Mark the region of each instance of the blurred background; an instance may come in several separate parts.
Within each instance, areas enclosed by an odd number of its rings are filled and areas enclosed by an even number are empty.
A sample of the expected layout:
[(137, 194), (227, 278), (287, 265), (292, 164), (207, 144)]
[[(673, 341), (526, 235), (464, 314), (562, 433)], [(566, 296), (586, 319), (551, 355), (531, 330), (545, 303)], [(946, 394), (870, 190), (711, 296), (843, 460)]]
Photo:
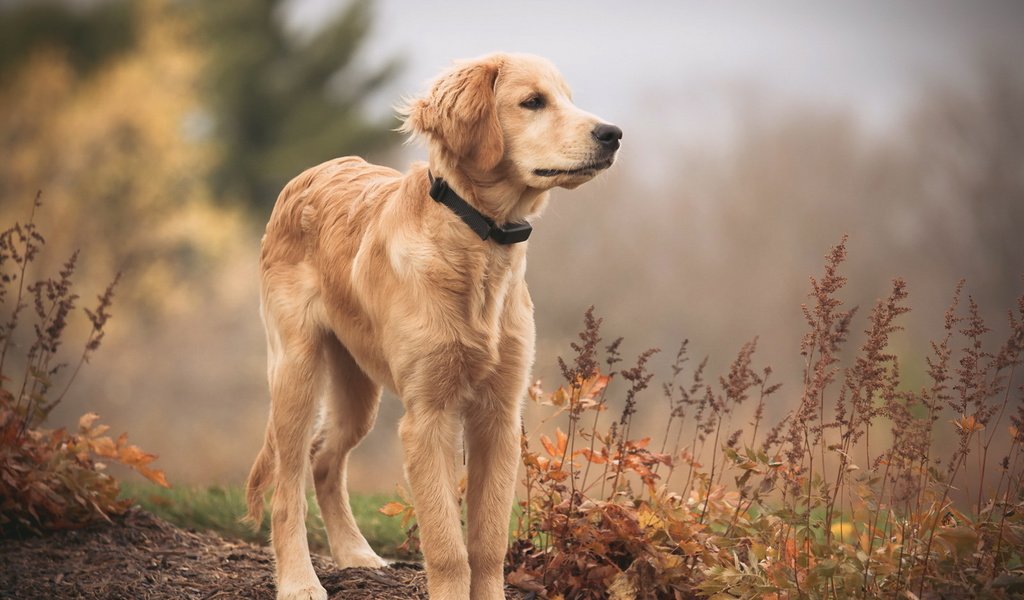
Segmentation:
[[(608, 341), (623, 335), (626, 359), (651, 346), (664, 349), (654, 367), (661, 377), (684, 337), (695, 357), (710, 355), (710, 374), (724, 370), (743, 342), (760, 335), (755, 365), (771, 364), (783, 386), (768, 410), (780, 417), (799, 399), (804, 321), (800, 307), (829, 247), (849, 233), (846, 302), (867, 309), (898, 274), (908, 280), (912, 309), (896, 342), (909, 387), (922, 386), (928, 339), (939, 336), (955, 282), (963, 276), (995, 335), (1006, 331), (1005, 314), (1021, 291), (1024, 262), (1024, 5), (1015, 0), (829, 3), (787, 0), (769, 3), (563, 1), (413, 3), (400, 1), (0, 0), (0, 226), (27, 218), (37, 189), (45, 204), (37, 220), (49, 243), (43, 259), (53, 269), (80, 247), (79, 289), (90, 301), (119, 270), (123, 274), (105, 344), (50, 422), (69, 425), (88, 409), (153, 453), (174, 483), (241, 482), (261, 441), (268, 403), (256, 267), (259, 237), (280, 187), (303, 169), (338, 155), (359, 154), (400, 169), (426, 156), (422, 147), (402, 145), (393, 108), (454, 60), (500, 50), (543, 54), (562, 69), (580, 106), (620, 126), (625, 132), (620, 160), (607, 175), (573, 192), (558, 191), (531, 239), (529, 280), (538, 316), (537, 374), (549, 389), (558, 385), (556, 357), (566, 356), (586, 308), (594, 304)], [(396, 428), (401, 402), (385, 397), (377, 427), (356, 453), (349, 478), (357, 489), (390, 491), (402, 479)], [(654, 390), (643, 399), (638, 418), (664, 423), (663, 398)]]

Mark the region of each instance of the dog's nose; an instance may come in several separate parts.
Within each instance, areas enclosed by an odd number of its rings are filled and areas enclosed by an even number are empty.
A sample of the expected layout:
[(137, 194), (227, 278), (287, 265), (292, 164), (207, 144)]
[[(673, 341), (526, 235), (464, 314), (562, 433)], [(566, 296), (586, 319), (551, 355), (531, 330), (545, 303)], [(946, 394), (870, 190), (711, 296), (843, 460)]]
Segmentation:
[(620, 143), (619, 141), (622, 137), (622, 131), (619, 127), (609, 124), (602, 123), (596, 126), (592, 131), (592, 136), (600, 145), (609, 150), (618, 150)]

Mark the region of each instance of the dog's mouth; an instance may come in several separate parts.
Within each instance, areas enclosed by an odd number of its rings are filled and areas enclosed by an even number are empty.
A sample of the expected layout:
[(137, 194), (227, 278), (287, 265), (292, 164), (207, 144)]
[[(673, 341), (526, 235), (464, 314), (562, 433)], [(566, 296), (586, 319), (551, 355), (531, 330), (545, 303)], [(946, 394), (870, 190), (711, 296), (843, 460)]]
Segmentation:
[(533, 171), (534, 175), (544, 177), (551, 177), (563, 175), (573, 176), (578, 175), (582, 175), (596, 172), (601, 170), (606, 169), (612, 165), (614, 159), (610, 158), (603, 160), (594, 162), (572, 169), (536, 169)]

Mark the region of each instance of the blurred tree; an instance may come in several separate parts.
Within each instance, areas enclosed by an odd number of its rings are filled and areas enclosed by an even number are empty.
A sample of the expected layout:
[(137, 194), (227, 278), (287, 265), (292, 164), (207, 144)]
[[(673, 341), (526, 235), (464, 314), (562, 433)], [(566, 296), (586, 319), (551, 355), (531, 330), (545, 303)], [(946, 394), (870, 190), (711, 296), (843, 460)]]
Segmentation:
[(1020, 275), (1024, 274), (1024, 113), (1024, 76), (1017, 65), (991, 59), (981, 63), (977, 85), (967, 90), (945, 85), (934, 85), (910, 119), (910, 141), (908, 151), (916, 171), (919, 188), (916, 214), (924, 230), (939, 234), (924, 237), (934, 257), (988, 290), (996, 306), (1008, 306), (1020, 291)]
[(59, 263), (76, 248), (82, 248), (89, 258), (77, 274), (85, 285), (101, 286), (120, 268), (126, 275), (118, 292), (123, 312), (138, 311), (140, 315), (166, 314), (168, 310), (184, 310), (208, 284), (199, 270), (212, 270), (212, 260), (222, 258), (231, 240), (242, 240), (248, 223), (235, 212), (213, 206), (205, 178), (213, 153), (209, 143), (193, 138), (188, 125), (202, 105), (197, 91), (202, 59), (189, 43), (190, 24), (178, 5), (168, 0), (135, 0), (131, 5), (135, 42), (130, 51), (113, 54), (84, 73), (75, 68), (73, 40), (18, 50), (23, 55), (0, 91), (0, 201), (4, 212), (27, 210), (37, 190), (41, 190), (47, 207), (41, 227), (52, 233), (47, 255)]
[[(258, 236), (246, 211), (212, 201), (207, 174), (217, 151), (209, 136), (198, 135), (196, 123), (203, 121), (204, 99), (199, 89), (205, 59), (195, 41), (195, 13), (179, 0), (131, 0), (135, 43), (129, 50), (112, 54), (87, 72), (75, 68), (73, 44), (39, 44), (24, 53), (0, 88), (0, 211), (5, 222), (26, 217), (36, 191), (41, 189), (45, 208), (36, 216), (41, 230), (47, 232), (47, 248), (36, 263), (41, 273), (50, 273), (76, 249), (83, 251), (74, 279), (85, 301), (103, 290), (118, 269), (124, 274), (116, 291), (116, 317), (108, 324), (104, 352), (76, 384), (77, 393), (53, 415), (55, 422), (71, 422), (83, 411), (81, 401), (110, 420), (112, 426), (145, 440), (173, 473), (225, 471), (235, 464), (235, 477), (242, 476), (247, 453), (229, 447), (240, 439), (258, 440), (265, 412), (243, 408), (259, 405), (266, 386), (261, 376), (265, 359), (259, 323), (256, 260)], [(193, 435), (199, 426), (233, 433), (226, 436)]]
[(209, 54), (206, 77), (216, 138), (223, 148), (213, 172), (214, 193), (239, 198), (255, 208), (269, 211), (284, 184), (304, 169), (334, 157), (347, 154), (360, 154), (385, 148), (396, 140), (388, 131), (397, 124), (387, 119), (371, 120), (361, 109), (366, 97), (395, 76), (400, 63), (393, 59), (374, 71), (361, 71), (354, 60), (370, 29), (372, 15), (370, 0), (354, 0), (346, 9), (308, 37), (287, 31), (280, 13), (286, 2), (279, 0), (240, 0), (232, 2), (196, 1)]
[[(246, 13), (237, 3), (170, 0), (67, 0), (44, 5), (54, 14), (52, 28), (36, 2), (0, 2), (0, 44), (4, 62), (0, 74), (0, 213), (8, 222), (28, 211), (36, 191), (42, 189), (45, 208), (38, 217), (40, 229), (49, 232), (47, 248), (37, 267), (47, 273), (79, 247), (84, 255), (75, 277), (85, 298), (101, 291), (118, 270), (125, 272), (117, 292), (117, 317), (110, 323), (103, 356), (84, 375), (76, 397), (53, 416), (57, 421), (78, 417), (80, 400), (147, 442), (171, 473), (194, 480), (211, 474), (241, 477), (254, 449), (239, 447), (238, 439), (258, 440), (266, 413), (248, 409), (265, 397), (263, 334), (259, 325), (256, 262), (258, 236), (251, 214), (235, 204), (213, 201), (210, 172), (229, 151), (259, 150), (264, 158), (244, 161), (250, 168), (269, 171), (277, 149), (287, 153), (293, 140), (304, 148), (341, 140), (349, 146), (324, 150), (281, 170), (284, 180), (317, 161), (344, 152), (364, 152), (375, 145), (360, 140), (383, 140), (385, 124), (372, 125), (356, 111), (367, 93), (389, 77), (394, 65), (374, 75), (361, 75), (350, 67), (334, 72), (351, 61), (369, 20), (365, 1), (346, 11), (352, 32), (334, 26), (327, 37), (287, 38), (278, 23), (279, 11), (267, 9), (250, 13), (268, 20), (259, 27), (243, 23), (217, 31), (211, 29), (215, 11)], [(264, 120), (271, 122), (259, 145), (245, 137), (220, 142), (214, 133)], [(91, 36), (119, 35), (131, 31), (117, 50), (88, 50), (103, 45)], [(192, 435), (196, 427), (233, 432), (227, 436)], [(276, 54), (283, 48), (306, 58), (286, 61)], [(267, 54), (262, 31), (278, 31)], [(197, 44), (197, 34), (206, 31), (209, 39)], [(290, 78), (319, 83), (304, 87)], [(270, 204), (277, 189), (261, 199)], [(218, 92), (217, 78), (227, 86)]]
[(125, 0), (111, 0), (100, 2), (72, 4), (66, 0), (40, 0), (33, 2), (0, 3), (0, 82), (12, 76), (29, 57), (44, 48), (64, 54), (73, 70), (83, 74), (91, 72), (107, 61), (134, 47), (137, 41), (137, 16), (134, 4)]

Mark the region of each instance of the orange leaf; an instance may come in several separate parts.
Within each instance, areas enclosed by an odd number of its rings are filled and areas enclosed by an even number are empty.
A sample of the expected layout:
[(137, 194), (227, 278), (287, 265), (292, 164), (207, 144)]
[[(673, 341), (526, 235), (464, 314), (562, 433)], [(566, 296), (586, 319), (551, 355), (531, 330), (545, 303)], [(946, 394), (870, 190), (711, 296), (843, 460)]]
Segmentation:
[(983, 430), (985, 428), (983, 424), (978, 421), (974, 415), (963, 415), (958, 419), (951, 421), (961, 432), (965, 432), (972, 433)]
[(150, 469), (143, 466), (139, 466), (135, 468), (139, 471), (138, 472), (154, 483), (155, 483), (165, 488), (169, 488), (171, 487), (166, 478), (164, 472), (160, 470)]
[(120, 448), (119, 457), (122, 463), (131, 466), (144, 466), (155, 460), (156, 456), (151, 454), (146, 453), (137, 446), (133, 445), (129, 445)]
[(592, 451), (588, 448), (584, 448), (577, 452), (577, 454), (581, 454), (590, 462), (594, 464), (603, 464), (607, 462), (607, 459), (602, 455)]
[(568, 475), (565, 471), (559, 470), (550, 470), (546, 473), (546, 477), (556, 482), (560, 482), (566, 479)]
[(118, 458), (118, 453), (114, 443), (109, 437), (102, 437), (88, 440), (88, 442), (92, 449), (97, 455), (108, 458)]
[(402, 513), (405, 509), (405, 505), (399, 502), (393, 501), (385, 504), (378, 509), (380, 513), (390, 517), (393, 517)]
[(568, 439), (566, 435), (560, 428), (556, 428), (556, 436), (558, 444), (558, 455), (560, 456), (565, 454), (567, 447)]
[(546, 451), (553, 457), (560, 456), (560, 453), (557, 448), (552, 442), (550, 438), (541, 433), (540, 440)]
[(609, 376), (596, 373), (580, 384), (580, 400), (592, 400), (599, 396), (607, 386), (610, 380)]
[(549, 398), (552, 405), (557, 406), (565, 406), (568, 402), (569, 398), (569, 394), (564, 388), (560, 386), (556, 391), (551, 394)]

